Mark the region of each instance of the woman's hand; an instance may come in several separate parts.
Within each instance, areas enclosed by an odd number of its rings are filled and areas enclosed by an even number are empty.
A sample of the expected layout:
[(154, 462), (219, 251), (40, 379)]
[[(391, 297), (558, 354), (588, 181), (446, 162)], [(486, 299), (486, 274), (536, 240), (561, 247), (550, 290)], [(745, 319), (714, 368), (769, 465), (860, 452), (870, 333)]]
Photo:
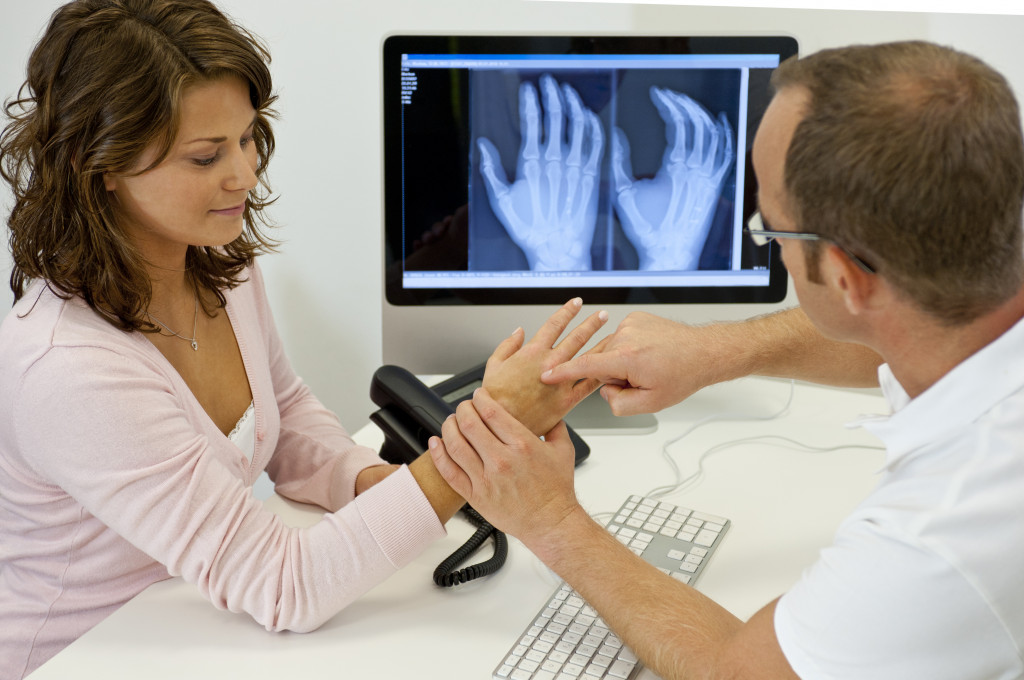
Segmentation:
[(579, 352), (608, 319), (607, 312), (600, 311), (590, 315), (559, 342), (558, 339), (581, 309), (582, 299), (575, 298), (564, 305), (550, 317), (529, 342), (524, 343), (524, 331), (520, 328), (498, 346), (487, 362), (482, 384), (492, 397), (536, 435), (545, 434), (575, 406), (601, 384), (596, 378), (545, 385), (540, 381), (541, 374), (569, 360)]

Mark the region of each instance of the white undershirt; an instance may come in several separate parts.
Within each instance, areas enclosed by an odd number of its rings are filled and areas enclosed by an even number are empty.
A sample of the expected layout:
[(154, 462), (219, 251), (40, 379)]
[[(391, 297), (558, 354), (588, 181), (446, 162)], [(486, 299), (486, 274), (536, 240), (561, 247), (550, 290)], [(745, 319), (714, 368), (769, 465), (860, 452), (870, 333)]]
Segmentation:
[(240, 418), (233, 429), (228, 436), (229, 440), (237, 446), (251, 463), (254, 455), (255, 445), (255, 426), (254, 407), (251, 401), (249, 406)]

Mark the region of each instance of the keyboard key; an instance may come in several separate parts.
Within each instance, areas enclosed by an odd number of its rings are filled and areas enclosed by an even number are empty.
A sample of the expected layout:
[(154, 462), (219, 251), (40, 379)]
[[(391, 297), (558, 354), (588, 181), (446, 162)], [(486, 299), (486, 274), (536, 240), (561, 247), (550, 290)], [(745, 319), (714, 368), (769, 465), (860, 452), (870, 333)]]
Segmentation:
[(623, 679), (627, 678), (637, 664), (621, 660), (617, 660), (606, 670), (609, 677), (619, 678)]
[(717, 516), (699, 512), (692, 512), (693, 516), (704, 521), (713, 523), (724, 526), (728, 523), (728, 520)]
[(709, 547), (714, 544), (719, 535), (719, 533), (708, 530), (702, 530), (693, 540), (693, 542), (700, 546)]

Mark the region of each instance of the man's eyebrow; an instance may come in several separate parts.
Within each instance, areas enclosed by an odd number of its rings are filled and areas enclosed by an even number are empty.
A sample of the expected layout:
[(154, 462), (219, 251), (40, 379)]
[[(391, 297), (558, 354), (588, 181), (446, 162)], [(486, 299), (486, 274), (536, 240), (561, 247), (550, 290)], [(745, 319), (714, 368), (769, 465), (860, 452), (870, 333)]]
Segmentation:
[[(223, 136), (217, 136), (219, 137), (201, 138), (197, 138), (183, 143), (186, 144), (192, 144), (200, 142), (219, 144), (227, 141), (227, 137)], [(255, 115), (247, 128), (247, 130), (253, 126), (257, 120), (257, 116)]]

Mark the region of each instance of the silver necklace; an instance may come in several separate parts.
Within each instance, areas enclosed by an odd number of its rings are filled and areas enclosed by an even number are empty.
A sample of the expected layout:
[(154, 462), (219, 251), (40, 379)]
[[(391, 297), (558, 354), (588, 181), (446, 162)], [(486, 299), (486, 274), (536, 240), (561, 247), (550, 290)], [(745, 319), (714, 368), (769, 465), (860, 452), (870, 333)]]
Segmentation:
[(198, 297), (196, 293), (195, 298), (195, 308), (193, 329), (191, 338), (186, 337), (177, 333), (153, 315), (147, 311), (147, 315), (160, 326), (173, 335), (189, 342), (194, 351), (198, 351), (198, 345), (196, 336), (198, 313)]

